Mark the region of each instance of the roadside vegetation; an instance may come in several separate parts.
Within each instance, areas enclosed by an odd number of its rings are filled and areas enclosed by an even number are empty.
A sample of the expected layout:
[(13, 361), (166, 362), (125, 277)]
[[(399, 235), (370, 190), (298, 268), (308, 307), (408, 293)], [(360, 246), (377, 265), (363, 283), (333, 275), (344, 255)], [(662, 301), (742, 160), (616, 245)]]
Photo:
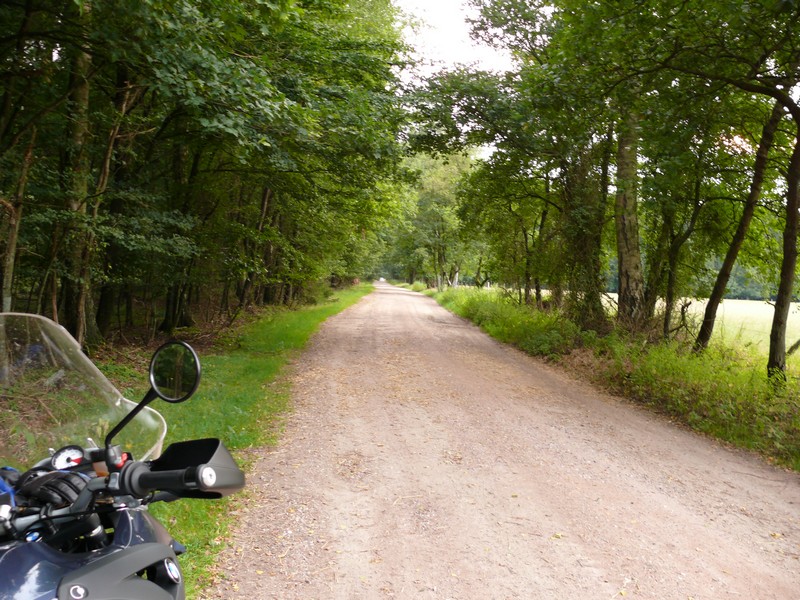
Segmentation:
[[(251, 449), (275, 444), (281, 429), (283, 415), (289, 409), (288, 378), (291, 362), (324, 320), (352, 305), (372, 289), (370, 285), (362, 284), (339, 292), (326, 302), (296, 310), (261, 310), (242, 320), (239, 326), (226, 332), (211, 346), (199, 352), (203, 370), (200, 388), (194, 397), (178, 406), (161, 402), (155, 406), (165, 417), (169, 428), (166, 443), (206, 437), (219, 437), (247, 469)], [(151, 509), (177, 540), (189, 549), (181, 562), (187, 578), (187, 598), (199, 597), (199, 591), (215, 578), (214, 561), (219, 552), (230, 540), (230, 533), (237, 520), (236, 507), (245, 504), (252, 491), (246, 487), (243, 492), (221, 501), (185, 500), (170, 504), (155, 504)], [(137, 347), (123, 359), (120, 349), (106, 356), (111, 360), (98, 364), (128, 398), (139, 399), (145, 391), (148, 352)]]
[(700, 431), (740, 447), (754, 450), (781, 464), (800, 471), (800, 370), (794, 361), (789, 362), (789, 385), (777, 385), (763, 376), (764, 350), (726, 340), (716, 341), (703, 353), (693, 351), (689, 331), (668, 341), (642, 333), (635, 335), (618, 330), (602, 335), (590, 330), (582, 330), (559, 311), (542, 311), (517, 303), (514, 298), (495, 290), (468, 288), (452, 288), (430, 294), (451, 311), (475, 323), (498, 340), (514, 345), (526, 352), (558, 363), (571, 372), (603, 386), (611, 391), (663, 412)]
[[(792, 304), (798, 297), (798, 232), (800, 228), (800, 4), (760, 0), (742, 4), (713, 0), (692, 11), (692, 3), (623, 0), (619, 2), (476, 0), (472, 35), (509, 52), (517, 61), (507, 74), (460, 68), (435, 74), (416, 88), (411, 145), (417, 153), (408, 163), (420, 176), (389, 240), (383, 275), (386, 279), (425, 283), (444, 304), (501, 340), (569, 366), (614, 391), (654, 407), (698, 429), (798, 468), (800, 464), (796, 342), (800, 334), (791, 330)], [(749, 334), (756, 320), (721, 326), (727, 298), (760, 299), (771, 303), (765, 335), (755, 344)], [(504, 293), (461, 290), (466, 285), (483, 289), (488, 284)], [(700, 312), (684, 298), (708, 298)]]
[[(508, 73), (463, 68), (438, 73), (420, 84), (413, 102), (412, 165), (420, 174), (413, 205), (405, 211), (390, 245), (393, 251), (383, 274), (387, 279), (418, 280), (438, 289), (470, 283), (480, 286), (488, 282), (514, 292), (521, 304), (558, 309), (584, 331), (619, 331), (626, 340), (657, 327), (664, 340), (684, 336), (682, 297), (709, 298), (702, 320), (690, 343), (697, 353), (709, 348), (723, 297), (769, 298), (774, 304), (763, 374), (778, 381), (787, 379), (787, 319), (796, 293), (800, 191), (800, 45), (800, 4), (759, 0), (745, 3), (704, 2), (701, 11), (671, 0), (610, 2), (477, 0), (473, 36), (508, 51), (517, 60)], [(604, 299), (606, 291), (616, 292), (615, 306), (610, 310)]]

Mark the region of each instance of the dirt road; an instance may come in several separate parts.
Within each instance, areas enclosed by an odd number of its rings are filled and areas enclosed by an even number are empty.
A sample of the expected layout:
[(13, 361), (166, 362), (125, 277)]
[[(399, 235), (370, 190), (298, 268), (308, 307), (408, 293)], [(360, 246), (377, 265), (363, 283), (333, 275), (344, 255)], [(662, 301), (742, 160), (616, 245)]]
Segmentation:
[(228, 576), (211, 594), (222, 598), (349, 599), (413, 598), (450, 599), (568, 598), (573, 599), (651, 598), (655, 599), (800, 598), (800, 478), (741, 452), (733, 451), (596, 390), (493, 340), (421, 295), (379, 283), (375, 293), (327, 322), (297, 366), (293, 408), (281, 445), (265, 452), (249, 482), (251, 496), (242, 512), (242, 525), (221, 563)]

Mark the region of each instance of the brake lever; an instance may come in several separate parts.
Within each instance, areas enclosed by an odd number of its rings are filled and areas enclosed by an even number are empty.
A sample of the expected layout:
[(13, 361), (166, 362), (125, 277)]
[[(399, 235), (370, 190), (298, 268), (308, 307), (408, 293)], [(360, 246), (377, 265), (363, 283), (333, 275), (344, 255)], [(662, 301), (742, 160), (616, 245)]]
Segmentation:
[(166, 491), (160, 491), (151, 495), (151, 497), (148, 503), (157, 502), (172, 502), (180, 499), (180, 497), (170, 492)]
[(76, 500), (70, 505), (69, 510), (70, 513), (86, 513), (94, 500), (95, 493), (107, 488), (105, 479), (97, 476), (96, 478), (90, 479), (85, 486), (80, 492)]

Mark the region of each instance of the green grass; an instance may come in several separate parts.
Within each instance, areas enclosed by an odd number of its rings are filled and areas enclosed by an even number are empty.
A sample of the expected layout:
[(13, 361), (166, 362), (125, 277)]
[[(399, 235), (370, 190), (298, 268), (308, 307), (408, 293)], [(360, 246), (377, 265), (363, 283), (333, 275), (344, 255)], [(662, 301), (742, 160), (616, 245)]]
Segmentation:
[(637, 347), (623, 338), (605, 340), (593, 347), (597, 354), (603, 367), (599, 372), (602, 380), (618, 392), (679, 418), (695, 429), (744, 448), (752, 449), (800, 471), (800, 395), (792, 384), (779, 390), (766, 379), (765, 358), (752, 349), (738, 349), (718, 343), (699, 355), (677, 342), (655, 344)]
[[(629, 398), (675, 417), (698, 430), (741, 447), (751, 449), (800, 471), (800, 392), (796, 383), (798, 376), (794, 361), (790, 362), (788, 371), (789, 385), (778, 389), (766, 379), (766, 355), (757, 344), (731, 342), (739, 338), (719, 336), (705, 353), (697, 354), (690, 350), (690, 339), (683, 342), (654, 342), (643, 336), (632, 336), (617, 332), (604, 336), (581, 331), (559, 312), (543, 312), (516, 304), (494, 291), (458, 288), (432, 294), (446, 308), (474, 322), (500, 341), (513, 344), (533, 355), (543, 356), (562, 363), (564, 367)], [(742, 320), (753, 328), (759, 320)], [(728, 327), (733, 320), (729, 312)]]
[[(718, 308), (714, 334), (715, 339), (730, 345), (743, 346), (751, 346), (764, 353), (768, 352), (769, 337), (774, 311), (774, 305), (765, 301), (724, 299)], [(800, 339), (800, 303), (792, 303), (787, 324), (787, 346)], [(689, 312), (699, 324), (702, 319), (706, 304), (705, 300), (694, 300), (689, 308)]]
[[(303, 349), (312, 335), (326, 319), (353, 304), (372, 290), (372, 285), (361, 285), (338, 293), (337, 297), (324, 304), (292, 311), (279, 311), (265, 314), (245, 327), (229, 333), (212, 354), (200, 353), (203, 372), (200, 387), (196, 395), (185, 403), (174, 405), (161, 402), (154, 405), (164, 416), (169, 426), (167, 442), (208, 437), (219, 437), (242, 464), (247, 462), (246, 449), (274, 444), (281, 430), (282, 417), (289, 408), (289, 386), (286, 379), (287, 363)], [(213, 580), (215, 559), (228, 539), (236, 518), (230, 515), (231, 507), (239, 501), (241, 494), (220, 501), (182, 500), (168, 504), (155, 504), (152, 510), (174, 537), (189, 549), (181, 561), (187, 580), (187, 597), (197, 597), (201, 589)], [(124, 372), (125, 382), (129, 383), (130, 372)]]
[(493, 337), (505, 343), (512, 344), (533, 355), (554, 358), (569, 351), (581, 341), (581, 334), (577, 326), (557, 313), (538, 311), (528, 307), (522, 307), (496, 291), (471, 288), (452, 288), (440, 293), (432, 294), (441, 304), (453, 312), (477, 324)]
[(423, 292), (428, 289), (426, 284), (417, 280), (413, 284), (409, 284), (405, 282), (391, 281), (392, 285), (413, 291), (418, 292)]

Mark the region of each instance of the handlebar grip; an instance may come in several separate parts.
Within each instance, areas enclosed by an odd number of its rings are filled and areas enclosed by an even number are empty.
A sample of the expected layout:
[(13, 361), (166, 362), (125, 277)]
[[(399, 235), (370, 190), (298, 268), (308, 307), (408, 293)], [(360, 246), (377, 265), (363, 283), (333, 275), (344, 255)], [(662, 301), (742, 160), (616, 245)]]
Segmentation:
[(126, 465), (121, 474), (120, 488), (131, 495), (142, 498), (152, 491), (158, 490), (177, 491), (191, 489), (197, 487), (196, 477), (197, 467), (189, 467), (180, 469), (161, 471), (151, 471), (147, 464), (140, 462), (134, 462)]
[(188, 468), (165, 471), (151, 471), (143, 472), (139, 478), (139, 484), (151, 491), (156, 490), (180, 490), (190, 486), (194, 479), (192, 476), (195, 470), (194, 466)]

